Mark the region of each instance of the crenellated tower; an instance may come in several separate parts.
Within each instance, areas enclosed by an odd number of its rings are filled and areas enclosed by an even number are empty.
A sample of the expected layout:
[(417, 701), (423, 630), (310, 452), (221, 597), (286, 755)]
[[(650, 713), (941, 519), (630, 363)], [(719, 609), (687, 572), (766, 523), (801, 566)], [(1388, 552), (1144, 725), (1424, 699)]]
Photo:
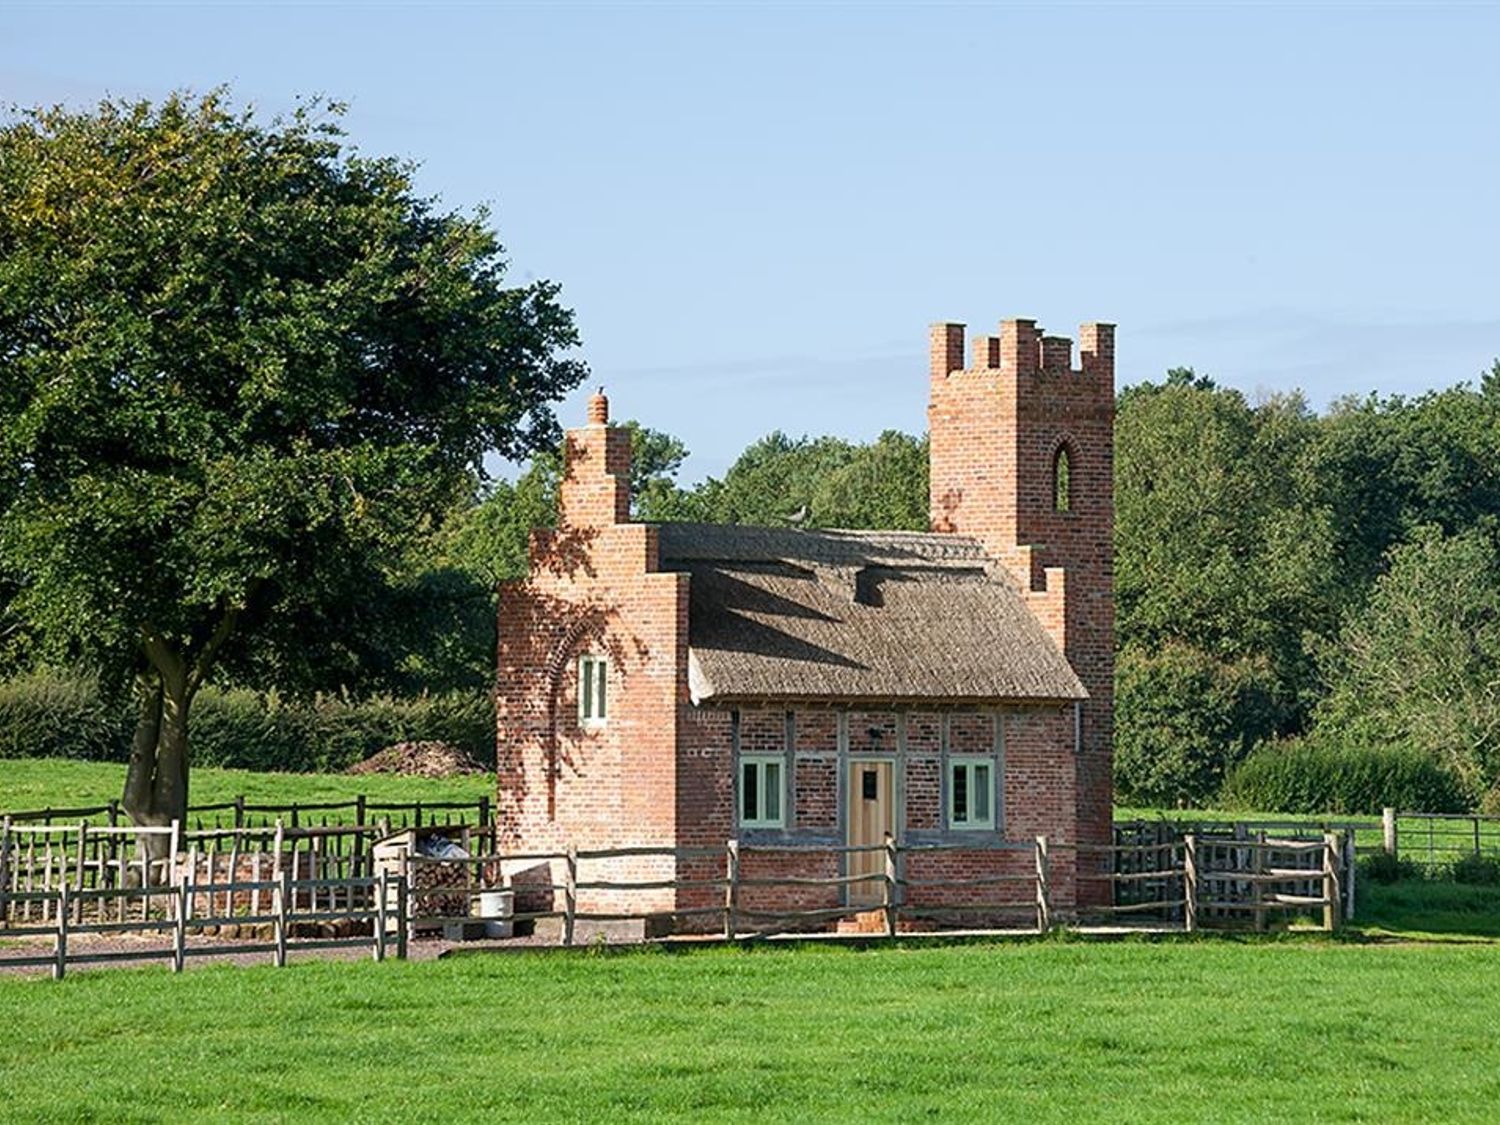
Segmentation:
[(1114, 618), (1113, 595), (1113, 487), (1114, 325), (1093, 322), (1080, 328), (1079, 367), (1073, 367), (1073, 341), (1043, 334), (1034, 320), (1014, 319), (1001, 322), (999, 335), (974, 337), (965, 363), (965, 325), (941, 323), (931, 329), (930, 462), (930, 519), (932, 530), (965, 534), (981, 540), (989, 554), (1006, 567), (1091, 694), (1079, 711), (1079, 837), (1107, 842), (1110, 822)]

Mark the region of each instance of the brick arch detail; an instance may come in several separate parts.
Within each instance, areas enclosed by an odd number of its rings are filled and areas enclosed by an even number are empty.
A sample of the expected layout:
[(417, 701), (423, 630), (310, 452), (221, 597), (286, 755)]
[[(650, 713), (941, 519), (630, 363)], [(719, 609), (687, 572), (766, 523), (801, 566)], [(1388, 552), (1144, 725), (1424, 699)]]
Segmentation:
[(591, 635), (597, 636), (600, 631), (596, 623), (585, 619), (579, 619), (573, 623), (554, 647), (543, 666), (546, 704), (547, 778), (548, 819), (556, 819), (557, 782), (560, 770), (560, 739), (558, 729), (558, 699), (562, 686), (563, 677), (570, 664), (570, 658), (582, 640)]

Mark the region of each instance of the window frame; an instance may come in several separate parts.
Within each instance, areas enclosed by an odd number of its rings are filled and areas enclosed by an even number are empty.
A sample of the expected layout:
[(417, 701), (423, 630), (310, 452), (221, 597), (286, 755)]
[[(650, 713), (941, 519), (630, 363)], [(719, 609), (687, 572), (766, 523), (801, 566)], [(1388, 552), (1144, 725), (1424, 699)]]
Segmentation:
[(578, 658), (577, 702), (578, 720), (581, 727), (597, 728), (607, 724), (609, 699), (608, 681), (609, 663), (605, 657), (597, 653), (581, 653)]
[[(739, 756), (735, 780), (735, 804), (736, 822), (741, 829), (782, 829), (786, 828), (787, 794), (787, 764), (785, 754), (770, 752), (766, 753), (746, 753)], [(753, 768), (757, 775), (756, 791), (757, 801), (756, 817), (745, 818), (745, 780), (747, 767)], [(774, 818), (766, 816), (766, 795), (774, 789), (777, 799), (777, 814)], [(766, 772), (771, 765), (777, 770), (777, 784), (773, 787), (766, 784)]]
[[(997, 827), (997, 805), (996, 782), (999, 773), (995, 758), (989, 755), (967, 754), (948, 757), (946, 783), (947, 797), (945, 813), (948, 830), (958, 832), (994, 831)], [(966, 820), (960, 821), (957, 817), (958, 791), (957, 776), (962, 771), (965, 776)], [(983, 791), (987, 795), (985, 819), (979, 820), (974, 818), (972, 794)], [(985, 786), (975, 786), (975, 775), (980, 768), (986, 772), (988, 780)]]

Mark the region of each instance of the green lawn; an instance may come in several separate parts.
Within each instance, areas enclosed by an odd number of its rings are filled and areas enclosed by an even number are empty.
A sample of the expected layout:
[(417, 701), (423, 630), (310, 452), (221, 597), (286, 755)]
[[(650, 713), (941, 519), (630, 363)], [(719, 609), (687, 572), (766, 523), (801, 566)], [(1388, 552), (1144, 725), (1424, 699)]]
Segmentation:
[[(493, 774), (434, 780), (377, 775), (363, 776), (264, 773), (201, 767), (193, 769), (190, 781), (193, 804), (208, 804), (231, 800), (243, 793), (249, 803), (326, 802), (350, 800), (362, 792), (375, 802), (474, 801), (494, 794)], [(121, 794), (125, 767), (120, 764), (43, 759), (0, 759), (0, 811), (100, 805)]]
[(804, 947), (669, 953), (473, 955), (426, 963), (294, 964), (289, 970), (199, 967), (176, 979), (163, 970), (80, 972), (66, 981), (0, 979), (7, 1034), (0, 1039), (4, 1116), (43, 1120), (403, 1120), (1030, 1121), (1493, 1120), (1500, 1099), (1500, 947), (1352, 945), (1309, 941), (1084, 944), (1056, 942), (855, 950)]

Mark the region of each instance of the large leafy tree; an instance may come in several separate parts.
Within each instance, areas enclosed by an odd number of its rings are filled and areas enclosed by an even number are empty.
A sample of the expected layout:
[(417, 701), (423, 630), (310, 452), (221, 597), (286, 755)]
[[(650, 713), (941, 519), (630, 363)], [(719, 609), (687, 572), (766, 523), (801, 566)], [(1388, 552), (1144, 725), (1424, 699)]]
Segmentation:
[(266, 123), (217, 92), (204, 97), (19, 112), (0, 131), (0, 572), (13, 590), (9, 624), (39, 638), (48, 653), (86, 660), (134, 685), (139, 711), (123, 802), (138, 824), (164, 823), (187, 806), (189, 716), (194, 695), (217, 668), (246, 681), (298, 686), (358, 665), (364, 636), (383, 624), (383, 590), (400, 583), (411, 549), (453, 507), (489, 450), (517, 458), (556, 443), (549, 402), (584, 378), (583, 366), (558, 354), (577, 341), (572, 319), (549, 282), (507, 288), (501, 249), (485, 217), (446, 213), (414, 191), (410, 164), (361, 156), (346, 146), (337, 105), (311, 102), (289, 118)]
[(1226, 770), (1259, 739), (1300, 729), (1312, 704), (1313, 662), (1307, 638), (1327, 635), (1335, 628), (1333, 546), (1330, 518), (1308, 469), (1318, 432), (1316, 419), (1297, 396), (1251, 406), (1241, 395), (1187, 369), (1176, 369), (1161, 384), (1143, 383), (1120, 394), (1116, 422), (1117, 778), (1121, 791), (1141, 800), (1188, 801), (1210, 798)]

